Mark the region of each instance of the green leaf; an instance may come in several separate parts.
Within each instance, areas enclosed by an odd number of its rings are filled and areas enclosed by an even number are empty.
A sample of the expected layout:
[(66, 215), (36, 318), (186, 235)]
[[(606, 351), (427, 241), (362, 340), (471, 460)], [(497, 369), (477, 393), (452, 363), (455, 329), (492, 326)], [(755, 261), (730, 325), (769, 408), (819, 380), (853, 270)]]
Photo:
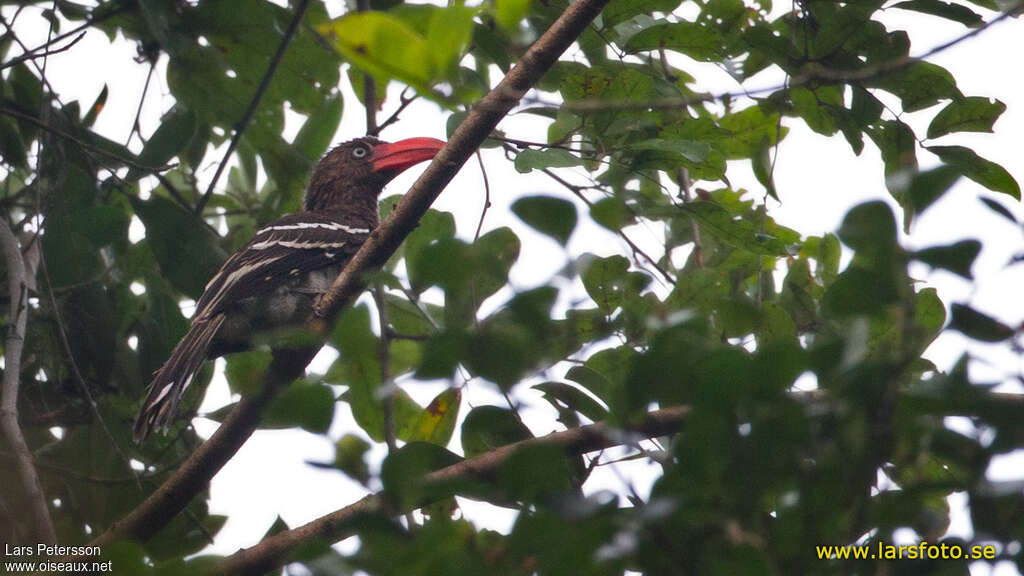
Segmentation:
[(954, 78), (945, 68), (922, 60), (918, 60), (901, 70), (880, 76), (873, 84), (901, 98), (904, 111), (909, 112), (921, 110), (937, 104), (942, 99), (963, 99), (964, 97), (958, 89)]
[(371, 446), (362, 438), (353, 434), (344, 434), (335, 445), (335, 459), (333, 465), (350, 477), (365, 485), (369, 482), (370, 474), (365, 457)]
[(701, 163), (707, 161), (711, 146), (706, 142), (681, 139), (658, 139), (644, 140), (630, 145), (630, 148), (634, 150), (650, 150), (678, 154), (690, 161), (696, 163)]
[(325, 434), (329, 428), (334, 414), (334, 394), (329, 386), (305, 381), (300, 379), (289, 386), (271, 402), (264, 414), (261, 424), (262, 428), (277, 429), (299, 427), (312, 433)]
[(582, 159), (566, 150), (558, 148), (552, 148), (544, 150), (526, 149), (517, 154), (514, 163), (516, 170), (521, 173), (527, 173), (535, 169), (544, 168), (557, 168), (577, 166), (582, 166), (584, 163)]
[(272, 356), (266, 351), (260, 350), (254, 350), (232, 354), (226, 358), (226, 365), (225, 374), (231, 392), (252, 395), (259, 393), (263, 377), (270, 364)]
[(884, 120), (869, 126), (866, 132), (871, 139), (880, 150), (885, 167), (886, 176), (902, 173), (906, 170), (916, 170), (917, 166), (916, 149), (916, 136), (909, 126), (898, 120)]
[(930, 206), (950, 189), (962, 175), (960, 169), (947, 165), (942, 165), (934, 169), (914, 174), (911, 181), (906, 195), (909, 199), (910, 208), (915, 214), (920, 215)]
[[(168, 161), (183, 151), (188, 145), (196, 131), (197, 126), (196, 115), (191, 110), (176, 106), (171, 112), (164, 116), (160, 125), (146, 143), (142, 151), (138, 156), (137, 163), (148, 168), (155, 169), (165, 165)], [(143, 170), (136, 168), (131, 168), (126, 177), (129, 181), (136, 180), (148, 174)]]
[(933, 267), (946, 269), (967, 279), (972, 281), (971, 267), (981, 248), (981, 243), (975, 240), (964, 240), (948, 246), (933, 247), (913, 252), (913, 257)]
[(1014, 224), (1018, 224), (1018, 221), (1015, 215), (1008, 209), (1000, 203), (990, 198), (981, 197), (980, 200), (984, 204), (991, 210)]
[(426, 93), (435, 77), (437, 61), (431, 53), (431, 44), (414, 29), (398, 17), (387, 13), (371, 11), (362, 13), (351, 12), (327, 25), (321, 27), (320, 32), (326, 35), (334, 47), (353, 63), (383, 81), (396, 79), (415, 87)]
[(623, 297), (622, 292), (628, 274), (629, 262), (626, 258), (617, 255), (605, 258), (594, 258), (585, 263), (585, 268), (581, 276), (585, 288), (590, 296), (602, 311), (610, 313), (620, 306)]
[(608, 229), (617, 232), (623, 228), (627, 223), (633, 221), (624, 201), (620, 198), (613, 196), (603, 198), (590, 206), (590, 213), (595, 222)]
[(714, 236), (730, 247), (743, 249), (755, 254), (783, 256), (789, 254), (790, 250), (785, 241), (769, 234), (762, 234), (759, 227), (746, 220), (736, 218), (724, 207), (716, 202), (710, 201), (698, 201), (685, 204), (678, 208), (678, 212), (691, 216), (700, 224), (702, 230)]
[(850, 210), (845, 217), (838, 233), (839, 238), (850, 247), (859, 253), (890, 255), (897, 249), (896, 225), (892, 210), (887, 204), (881, 201), (873, 201), (861, 204)]
[(814, 131), (827, 136), (833, 135), (838, 129), (836, 118), (838, 110), (843, 110), (843, 98), (842, 91), (836, 86), (823, 86), (813, 90), (800, 86), (790, 89), (790, 98), (796, 112), (807, 124)]
[(513, 412), (503, 408), (485, 405), (474, 408), (468, 413), (461, 428), (461, 441), (466, 457), (473, 457), (490, 451), (496, 448), (534, 437), (532, 433)]
[(963, 333), (969, 337), (984, 342), (1001, 342), (1012, 337), (1014, 333), (1013, 329), (1001, 322), (966, 305), (955, 303), (951, 306), (951, 318), (949, 328)]
[(961, 146), (931, 146), (926, 149), (937, 155), (945, 162), (959, 169), (963, 175), (994, 191), (1007, 194), (1018, 200), (1021, 198), (1020, 186), (1012, 176), (1002, 166), (981, 157), (972, 150)]
[(521, 219), (529, 225), (539, 231), (554, 238), (564, 246), (575, 228), (577, 220), (577, 214), (575, 205), (568, 201), (547, 196), (528, 196), (516, 200), (511, 207), (512, 211)]
[(442, 487), (428, 486), (423, 483), (423, 477), (430, 472), (458, 463), (462, 458), (438, 445), (422, 442), (411, 442), (391, 453), (384, 461), (381, 468), (381, 479), (387, 492), (398, 501), (400, 506), (418, 506), (449, 494)]
[(669, 13), (679, 6), (680, 0), (611, 0), (601, 13), (602, 18), (606, 27), (615, 25), (639, 15), (648, 15), (654, 12), (662, 12)]
[(982, 17), (972, 10), (961, 4), (948, 2), (940, 0), (909, 0), (894, 4), (890, 7), (920, 12), (937, 16), (960, 23), (968, 27), (973, 28), (981, 26), (984, 22)]
[(518, 31), (519, 23), (525, 16), (529, 9), (532, 0), (495, 0), (495, 20), (504, 30), (514, 33)]
[(928, 128), (927, 138), (936, 138), (954, 132), (993, 132), (993, 124), (1006, 109), (1006, 105), (1002, 101), (981, 97), (969, 97), (963, 100), (955, 100), (936, 114)]
[[(556, 408), (560, 410), (564, 407), (577, 412), (594, 422), (604, 421), (608, 416), (608, 410), (595, 400), (576, 387), (560, 382), (546, 382), (532, 387), (543, 392), (546, 400)], [(586, 369), (581, 366), (574, 366), (573, 369)]]
[(632, 36), (627, 42), (625, 47), (628, 52), (634, 52), (664, 48), (677, 51), (699, 61), (710, 62), (721, 60), (724, 52), (720, 35), (715, 29), (695, 23), (686, 21), (679, 21), (650, 27)]
[(0, 156), (2, 156), (3, 161), (15, 167), (27, 167), (27, 162), (26, 143), (23, 141), (16, 122), (8, 116), (4, 116), (0, 118)]
[(471, 39), (473, 32), (473, 18), (478, 10), (459, 4), (455, 4), (447, 7), (434, 10), (430, 18), (426, 36), (427, 47), (433, 63), (433, 70), (435, 75), (450, 76), (457, 66)]

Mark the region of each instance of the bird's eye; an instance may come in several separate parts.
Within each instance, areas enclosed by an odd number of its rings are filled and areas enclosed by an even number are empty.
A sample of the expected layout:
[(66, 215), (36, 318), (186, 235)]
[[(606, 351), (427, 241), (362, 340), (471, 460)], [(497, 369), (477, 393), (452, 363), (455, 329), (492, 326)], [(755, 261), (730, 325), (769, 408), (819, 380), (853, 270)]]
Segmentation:
[(364, 147), (360, 146), (353, 149), (352, 154), (355, 158), (362, 158), (366, 157), (369, 151)]

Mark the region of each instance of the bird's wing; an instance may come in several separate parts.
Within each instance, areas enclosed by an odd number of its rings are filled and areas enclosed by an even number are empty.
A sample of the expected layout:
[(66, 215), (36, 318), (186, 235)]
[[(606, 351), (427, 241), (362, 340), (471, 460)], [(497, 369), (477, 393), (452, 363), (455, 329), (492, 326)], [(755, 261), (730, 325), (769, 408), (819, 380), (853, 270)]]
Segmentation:
[(268, 293), (297, 276), (344, 261), (354, 253), (369, 235), (370, 229), (349, 226), (313, 212), (300, 212), (287, 215), (270, 223), (255, 234), (252, 240), (231, 256), (209, 282), (197, 304), (195, 318), (206, 318), (221, 312), (238, 300)]

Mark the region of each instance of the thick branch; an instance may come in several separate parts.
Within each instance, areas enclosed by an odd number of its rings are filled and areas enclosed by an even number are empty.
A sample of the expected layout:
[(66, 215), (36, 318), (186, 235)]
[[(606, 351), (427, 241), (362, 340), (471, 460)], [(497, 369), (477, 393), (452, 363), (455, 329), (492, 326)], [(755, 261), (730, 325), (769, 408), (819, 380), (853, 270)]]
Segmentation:
[(4, 369), (0, 410), (0, 423), (16, 458), (15, 466), (34, 516), (33, 539), (39, 542), (56, 543), (56, 537), (46, 501), (29, 448), (25, 440), (18, 422), (18, 394), (20, 381), (21, 361), (28, 313), (24, 263), (18, 241), (5, 220), (0, 219), (0, 238), (7, 270), (11, 308), (7, 318), (7, 332), (4, 345)]
[[(581, 0), (573, 3), (551, 27), (527, 52), (501, 83), (485, 97), (456, 131), (451, 140), (399, 204), (387, 221), (379, 227), (346, 266), (322, 301), (316, 315), (308, 324), (310, 331), (325, 335), (336, 314), (363, 290), (362, 273), (386, 262), (458, 170), (510, 109), (571, 44), (609, 0)], [(123, 539), (146, 540), (167, 523), (200, 491), (254, 431), (264, 408), (280, 388), (301, 375), (318, 349), (313, 347), (295, 350), (275, 350), (273, 362), (264, 378), (261, 394), (241, 401), (209, 440), (197, 449), (176, 473), (134, 510), (92, 541), (90, 545), (101, 545)]]
[[(577, 455), (624, 444), (636, 440), (675, 433), (690, 411), (690, 407), (680, 406), (649, 413), (644, 421), (626, 431), (601, 423), (583, 426), (507, 445), (428, 474), (422, 480), (423, 486), (458, 484), (453, 481), (475, 480), (490, 481), (505, 461), (522, 448), (540, 446), (562, 446), (568, 454)], [(389, 510), (390, 505), (382, 494), (376, 493), (365, 497), (352, 504), (304, 525), (270, 536), (252, 548), (241, 550), (228, 558), (216, 568), (216, 572), (225, 574), (264, 573), (276, 569), (286, 562), (289, 554), (298, 545), (315, 539), (334, 543), (354, 534), (359, 520), (373, 514), (410, 511), (430, 502), (418, 502), (410, 505), (408, 510)], [(423, 493), (433, 493), (428, 488)]]

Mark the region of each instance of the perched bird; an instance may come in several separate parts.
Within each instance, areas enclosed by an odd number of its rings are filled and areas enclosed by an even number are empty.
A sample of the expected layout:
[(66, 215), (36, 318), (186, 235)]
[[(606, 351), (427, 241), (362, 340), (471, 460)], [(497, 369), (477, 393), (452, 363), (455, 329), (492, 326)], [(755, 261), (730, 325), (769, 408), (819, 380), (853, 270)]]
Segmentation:
[(412, 138), (391, 143), (365, 136), (337, 146), (322, 157), (311, 178), (301, 212), (285, 215), (257, 231), (251, 240), (227, 260), (206, 286), (196, 306), (189, 330), (157, 372), (133, 428), (135, 441), (141, 443), (156, 428), (165, 427), (172, 421), (182, 397), (193, 376), (207, 358), (248, 348), (254, 334), (299, 324), (308, 318), (315, 304), (379, 222), (377, 198), (386, 184), (405, 169), (435, 156), (445, 142), (430, 138)]

